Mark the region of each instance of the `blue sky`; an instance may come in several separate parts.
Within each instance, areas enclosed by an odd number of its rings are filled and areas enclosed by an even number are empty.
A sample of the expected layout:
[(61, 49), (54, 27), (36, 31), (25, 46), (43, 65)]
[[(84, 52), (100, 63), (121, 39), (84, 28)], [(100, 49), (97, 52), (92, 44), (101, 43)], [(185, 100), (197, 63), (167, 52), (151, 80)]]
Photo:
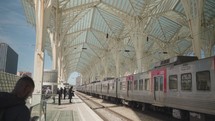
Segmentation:
[[(24, 14), (23, 8), (21, 4), (21, 0), (0, 0), (0, 42), (2, 42), (6, 43), (15, 51), (16, 51), (19, 56), (18, 61), (18, 71), (28, 71), (33, 73), (34, 61), (35, 40), (35, 28), (31, 25), (27, 23), (26, 18)], [(46, 53), (45, 57), (45, 61), (44, 68), (47, 69), (51, 69), (52, 63), (52, 62), (50, 58)], [(74, 80), (78, 75), (77, 71), (76, 73), (71, 74), (69, 81), (69, 83), (74, 84)]]

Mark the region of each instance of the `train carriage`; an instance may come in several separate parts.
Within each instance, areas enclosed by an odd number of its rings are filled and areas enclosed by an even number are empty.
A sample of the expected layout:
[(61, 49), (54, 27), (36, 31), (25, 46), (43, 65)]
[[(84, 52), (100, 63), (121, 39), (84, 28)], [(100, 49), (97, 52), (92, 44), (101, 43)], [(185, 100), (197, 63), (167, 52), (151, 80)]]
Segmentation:
[(215, 115), (215, 82), (214, 73), (215, 75), (214, 66), (214, 57), (210, 57), (212, 58), (208, 58), (192, 62), (181, 64), (183, 65), (172, 66), (174, 67), (168, 67), (167, 72), (168, 73), (167, 78), (169, 84), (168, 85), (168, 91), (166, 95), (166, 106), (186, 110), (197, 112), (210, 114)]
[(91, 83), (91, 89), (92, 87), (91, 91), (92, 90), (91, 94), (94, 95), (95, 95), (97, 91), (96, 85), (95, 81), (94, 83)]
[[(134, 89), (133, 93), (136, 93), (134, 94), (133, 95), (133, 100), (140, 102), (145, 102), (142, 104), (147, 103), (152, 103), (153, 101), (153, 97), (151, 96), (152, 94), (151, 82), (151, 78), (150, 77), (151, 73), (149, 70), (148, 72), (144, 72), (137, 74), (134, 80)], [(135, 88), (135, 80), (137, 80), (137, 85)]]
[(126, 77), (126, 100), (132, 101), (133, 99), (133, 84), (135, 75), (130, 75)]
[(86, 87), (86, 92), (87, 94), (91, 94), (92, 92), (92, 85), (91, 84), (87, 84)]
[(109, 87), (107, 96), (111, 97), (116, 98), (116, 90), (117, 82), (116, 81), (118, 80), (114, 79), (110, 79), (112, 80), (108, 80)]
[(117, 94), (118, 98), (123, 100), (127, 100), (127, 85), (126, 76), (122, 77), (121, 76), (117, 82), (118, 82), (117, 90)]
[(161, 67), (163, 68), (156, 69), (151, 71), (151, 91), (152, 91), (151, 95), (152, 93), (151, 97), (153, 97), (153, 101), (152, 104), (157, 106), (161, 106), (161, 107), (165, 106), (165, 99), (167, 87), (167, 81), (166, 76), (167, 74), (166, 67)]
[(96, 94), (98, 95), (102, 95), (102, 82), (97, 82), (96, 84), (95, 82), (96, 90)]
[[(190, 115), (190, 116), (194, 114), (200, 117), (205, 117), (205, 119), (211, 119), (215, 118), (215, 57), (211, 57), (199, 60), (197, 60), (197, 57), (192, 57), (179, 56), (172, 58), (159, 62), (155, 64), (155, 68), (146, 72), (142, 72), (140, 73), (108, 80), (100, 82), (96, 82), (92, 88), (96, 88), (96, 92), (101, 95), (102, 95), (104, 99), (110, 99), (110, 97), (115, 97), (123, 102), (128, 102), (128, 104), (141, 105), (145, 108), (145, 104), (152, 105), (149, 107), (155, 107), (154, 109), (163, 109), (161, 110), (171, 109), (174, 117), (181, 118), (186, 115)], [(87, 86), (87, 91), (90, 92), (90, 87)]]
[(102, 91), (101, 89), (102, 98), (107, 99), (109, 94), (109, 82), (107, 81), (102, 81)]

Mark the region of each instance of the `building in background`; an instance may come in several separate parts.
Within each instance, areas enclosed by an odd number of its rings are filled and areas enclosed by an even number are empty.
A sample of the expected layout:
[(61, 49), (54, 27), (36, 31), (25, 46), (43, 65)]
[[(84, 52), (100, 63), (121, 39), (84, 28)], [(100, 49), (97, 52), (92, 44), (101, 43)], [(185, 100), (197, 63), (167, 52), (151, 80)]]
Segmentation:
[(18, 57), (18, 55), (10, 46), (5, 43), (0, 43), (0, 71), (1, 71), (13, 74), (17, 74)]
[(31, 72), (27, 72), (19, 71), (17, 73), (18, 76), (28, 75), (26, 76), (32, 77), (32, 73)]

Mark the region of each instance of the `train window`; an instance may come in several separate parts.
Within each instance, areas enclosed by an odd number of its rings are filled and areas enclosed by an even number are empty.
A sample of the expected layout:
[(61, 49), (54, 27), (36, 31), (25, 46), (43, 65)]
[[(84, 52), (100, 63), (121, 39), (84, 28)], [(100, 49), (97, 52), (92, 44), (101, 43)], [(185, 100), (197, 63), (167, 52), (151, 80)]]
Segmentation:
[(154, 87), (155, 91), (158, 91), (158, 80), (155, 76), (154, 78), (154, 84), (155, 82)]
[(134, 80), (134, 90), (138, 90), (137, 89), (138, 84), (137, 86), (137, 80)]
[(169, 78), (169, 89), (172, 90), (178, 90), (178, 80), (177, 75), (170, 75)]
[(181, 75), (181, 90), (192, 90), (192, 74), (190, 73), (185, 73)]
[(143, 79), (140, 79), (139, 82), (139, 90), (143, 90)]
[(112, 83), (108, 84), (109, 86), (109, 90), (112, 90), (113, 88)]
[(122, 82), (120, 82), (120, 90), (122, 90)]
[(196, 75), (196, 81), (197, 85), (195, 86), (197, 86), (197, 90), (205, 91), (209, 91), (211, 86), (210, 73), (209, 71), (200, 71), (202, 72), (197, 72)]
[(160, 91), (163, 91), (163, 77), (160, 77)]
[(149, 90), (149, 78), (148, 78), (146, 79), (145, 80), (145, 90)]

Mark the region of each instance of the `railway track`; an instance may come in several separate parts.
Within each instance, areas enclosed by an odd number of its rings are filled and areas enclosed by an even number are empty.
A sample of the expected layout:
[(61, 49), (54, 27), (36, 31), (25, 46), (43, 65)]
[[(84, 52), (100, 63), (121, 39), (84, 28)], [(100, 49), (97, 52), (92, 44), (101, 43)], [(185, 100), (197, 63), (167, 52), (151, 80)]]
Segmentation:
[(151, 110), (144, 111), (144, 112), (138, 109), (129, 107), (130, 106), (122, 105), (116, 105), (102, 99), (92, 97), (88, 95), (76, 91), (76, 95), (81, 99), (95, 112), (105, 121), (182, 121), (178, 119), (176, 119), (170, 116), (160, 112), (151, 111)]
[(132, 121), (134, 120), (130, 119), (127, 117), (117, 112), (110, 109), (113, 106), (105, 106), (100, 104), (92, 99), (89, 98), (80, 93), (77, 93), (76, 91), (76, 95), (83, 101), (93, 110), (105, 121)]

